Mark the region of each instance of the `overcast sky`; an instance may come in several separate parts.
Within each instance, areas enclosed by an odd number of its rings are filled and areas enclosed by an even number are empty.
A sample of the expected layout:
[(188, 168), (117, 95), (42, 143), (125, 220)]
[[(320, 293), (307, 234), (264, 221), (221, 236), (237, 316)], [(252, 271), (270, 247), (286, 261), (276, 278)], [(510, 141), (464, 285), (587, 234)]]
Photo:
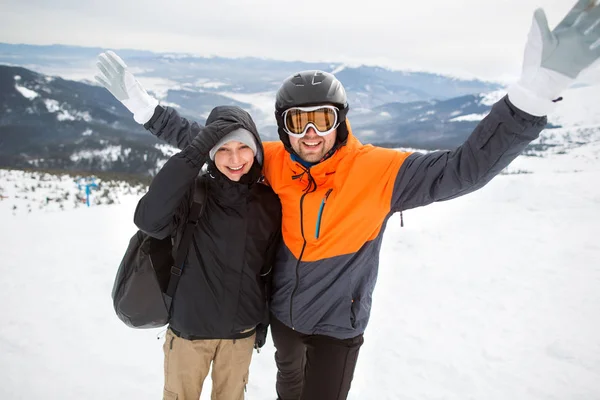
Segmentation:
[(384, 66), (396, 69), (423, 70), (464, 77), (511, 80), (519, 74), (523, 51), (533, 12), (538, 7), (545, 8), (551, 28), (557, 25), (576, 0), (328, 0), (306, 0), (294, 2), (283, 0), (160, 0), (107, 0), (97, 1), (65, 0), (2, 0), (0, 4), (0, 42), (36, 44), (66, 44), (117, 49), (128, 48), (143, 49), (161, 52), (179, 52), (230, 57), (252, 56), (285, 60), (326, 61)]

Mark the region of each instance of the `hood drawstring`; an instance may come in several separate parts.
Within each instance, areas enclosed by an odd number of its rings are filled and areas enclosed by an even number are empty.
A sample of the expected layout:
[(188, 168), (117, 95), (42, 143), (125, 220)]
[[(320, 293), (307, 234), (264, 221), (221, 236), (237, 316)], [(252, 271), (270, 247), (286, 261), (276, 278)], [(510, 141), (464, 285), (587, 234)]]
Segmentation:
[(403, 214), (401, 210), (400, 213), (400, 226), (403, 227), (404, 227), (403, 216)]
[(313, 183), (316, 189), (316, 185), (317, 186), (308, 168), (306, 168), (300, 164), (299, 164), (302, 170), (302, 173), (291, 176), (293, 180), (299, 179), (301, 180), (304, 175), (307, 174), (308, 176), (308, 183), (306, 187), (304, 188), (304, 192), (309, 192), (312, 187)]

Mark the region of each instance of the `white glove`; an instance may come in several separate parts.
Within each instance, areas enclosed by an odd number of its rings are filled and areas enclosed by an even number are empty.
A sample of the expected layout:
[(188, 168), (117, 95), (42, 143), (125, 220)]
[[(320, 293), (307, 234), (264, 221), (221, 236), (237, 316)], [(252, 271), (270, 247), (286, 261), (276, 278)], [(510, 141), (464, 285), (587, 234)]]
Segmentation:
[(544, 12), (541, 8), (535, 11), (525, 50), (522, 73), (519, 81), (508, 89), (508, 95), (511, 102), (518, 108), (532, 115), (539, 116), (547, 115), (556, 107), (555, 99), (577, 79), (580, 73), (588, 69), (594, 62), (600, 58), (600, 6), (596, 5), (596, 0), (579, 0), (557, 27), (551, 32)]
[(128, 69), (126, 65), (121, 58), (112, 51), (99, 54), (97, 64), (100, 74), (94, 77), (101, 84), (118, 100), (130, 111), (134, 114), (135, 121), (143, 125), (150, 120), (153, 115), (158, 102), (156, 99), (150, 96), (134, 76)]

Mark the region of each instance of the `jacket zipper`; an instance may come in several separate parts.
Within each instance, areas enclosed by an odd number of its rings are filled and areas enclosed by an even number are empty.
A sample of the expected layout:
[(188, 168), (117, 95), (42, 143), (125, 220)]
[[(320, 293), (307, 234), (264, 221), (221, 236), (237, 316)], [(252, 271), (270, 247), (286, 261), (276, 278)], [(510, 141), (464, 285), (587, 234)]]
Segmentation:
[(320, 231), (323, 212), (328, 198), (331, 193), (333, 189), (334, 188), (330, 188), (326, 193), (321, 203), (321, 204), (318, 215), (316, 225), (315, 238), (318, 239), (320, 235)]
[[(313, 192), (318, 188), (316, 184), (310, 175), (310, 173), (307, 169), (306, 173), (308, 173), (309, 179), (309, 185), (308, 189), (302, 196), (300, 200), (300, 213), (301, 233), (303, 240), (303, 244), (302, 249), (295, 268), (296, 280), (294, 288), (291, 295), (290, 302), (290, 323), (293, 330), (295, 330), (293, 319), (293, 300), (298, 288), (299, 284), (299, 266), (302, 259), (303, 254), (305, 250), (307, 243), (304, 233), (303, 218), (303, 203), (306, 195)], [(311, 187), (314, 185), (314, 188)]]

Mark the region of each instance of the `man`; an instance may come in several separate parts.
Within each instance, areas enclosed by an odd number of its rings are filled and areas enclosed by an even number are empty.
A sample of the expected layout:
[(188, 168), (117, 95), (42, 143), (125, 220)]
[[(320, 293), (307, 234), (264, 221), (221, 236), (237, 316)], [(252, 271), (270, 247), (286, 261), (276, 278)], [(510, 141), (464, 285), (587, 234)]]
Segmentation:
[[(372, 293), (376, 282), (380, 246), (386, 222), (393, 213), (457, 197), (481, 188), (521, 153), (532, 140), (536, 139), (547, 123), (546, 115), (551, 112), (561, 94), (579, 75), (600, 57), (600, 9), (593, 0), (580, 0), (558, 26), (551, 32), (542, 9), (536, 11), (526, 47), (522, 75), (518, 82), (509, 88), (508, 95), (495, 104), (464, 144), (452, 151), (440, 151), (427, 154), (409, 153), (363, 145), (354, 137), (347, 119), (348, 105), (343, 86), (333, 75), (319, 71), (305, 71), (287, 78), (277, 93), (275, 111), (281, 143), (265, 143), (264, 176), (282, 201), (283, 215), (282, 226), (283, 242), (275, 262), (271, 303), (271, 324), (278, 370), (276, 390), (280, 400), (322, 400), (345, 399), (349, 391), (359, 351), (370, 314)], [(182, 143), (173, 126), (167, 131), (146, 123), (146, 127), (161, 139), (181, 147)], [(154, 112), (153, 119), (170, 111), (159, 106)]]

